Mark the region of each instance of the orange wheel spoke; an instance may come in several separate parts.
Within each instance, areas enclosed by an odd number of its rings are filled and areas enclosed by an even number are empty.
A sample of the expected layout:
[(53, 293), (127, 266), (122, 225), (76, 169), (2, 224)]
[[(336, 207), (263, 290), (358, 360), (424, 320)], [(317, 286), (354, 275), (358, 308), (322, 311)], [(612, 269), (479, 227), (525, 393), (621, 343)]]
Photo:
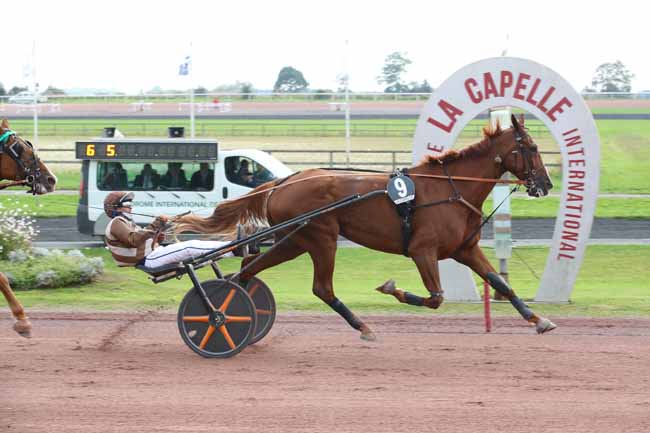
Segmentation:
[(253, 319), (251, 317), (243, 316), (226, 316), (226, 323), (237, 322), (249, 322)]
[(271, 310), (257, 309), (256, 310), (257, 314), (266, 315), (271, 315), (272, 313), (272, 311)]
[(226, 298), (222, 304), (219, 309), (221, 312), (225, 313), (235, 294), (236, 293), (236, 289), (231, 289)]
[(209, 316), (187, 316), (183, 317), (183, 322), (188, 322), (205, 323), (209, 323)]
[(236, 347), (225, 325), (223, 325), (219, 327), (219, 331), (221, 332), (227, 343), (230, 347), (231, 349), (235, 349)]
[(204, 349), (215, 330), (215, 326), (210, 325), (207, 330), (206, 333), (203, 338), (199, 345), (199, 349)]
[(261, 284), (257, 283), (251, 287), (248, 292), (249, 296), (252, 298), (257, 290), (260, 286), (260, 285)]

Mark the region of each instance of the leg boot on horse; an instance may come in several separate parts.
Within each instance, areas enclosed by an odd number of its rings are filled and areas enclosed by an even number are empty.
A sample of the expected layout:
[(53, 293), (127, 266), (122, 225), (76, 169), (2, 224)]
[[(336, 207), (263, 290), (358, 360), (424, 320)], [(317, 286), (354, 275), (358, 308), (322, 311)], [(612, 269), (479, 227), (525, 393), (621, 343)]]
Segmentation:
[(415, 306), (424, 306), (429, 308), (436, 309), (441, 305), (444, 299), (439, 280), (439, 271), (437, 261), (433, 255), (430, 254), (426, 255), (418, 255), (412, 259), (415, 262), (425, 286), (430, 293), (430, 297), (424, 298), (401, 289), (397, 288), (393, 280), (389, 280), (375, 290), (381, 293), (392, 295), (400, 302)]
[(535, 325), (538, 334), (543, 334), (556, 328), (556, 325), (548, 319), (535, 314), (529, 306), (522, 301), (494, 269), (484, 255), (477, 243), (475, 245), (459, 251), (455, 257), (457, 260), (466, 265), (488, 282), (493, 289), (507, 299), (526, 321)]

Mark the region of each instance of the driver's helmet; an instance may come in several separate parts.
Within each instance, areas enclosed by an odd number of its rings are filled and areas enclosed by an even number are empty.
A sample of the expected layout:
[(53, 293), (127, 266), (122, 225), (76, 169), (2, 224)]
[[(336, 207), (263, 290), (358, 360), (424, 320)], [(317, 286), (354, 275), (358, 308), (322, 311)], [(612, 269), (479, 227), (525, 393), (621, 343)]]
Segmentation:
[(116, 210), (123, 207), (131, 208), (134, 197), (134, 194), (131, 192), (115, 191), (107, 195), (104, 201), (104, 211), (108, 217), (113, 218), (121, 214)]

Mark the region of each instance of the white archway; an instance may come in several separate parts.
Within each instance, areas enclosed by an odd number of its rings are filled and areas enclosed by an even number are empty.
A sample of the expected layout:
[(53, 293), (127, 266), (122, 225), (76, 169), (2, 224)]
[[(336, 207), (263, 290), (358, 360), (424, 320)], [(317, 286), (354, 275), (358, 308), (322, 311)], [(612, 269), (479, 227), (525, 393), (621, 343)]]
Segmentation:
[(413, 162), (418, 163), (426, 154), (438, 154), (451, 147), (462, 130), (475, 117), (491, 108), (502, 106), (512, 106), (528, 111), (545, 124), (559, 145), (562, 156), (562, 193), (552, 243), (535, 301), (564, 302), (568, 301), (578, 274), (592, 226), (599, 186), (600, 162), (600, 147), (599, 136), (591, 112), (580, 95), (559, 74), (540, 64), (526, 59), (506, 57), (497, 57), (479, 61), (466, 66), (455, 73), (436, 90), (426, 104), (418, 120), (413, 143)]

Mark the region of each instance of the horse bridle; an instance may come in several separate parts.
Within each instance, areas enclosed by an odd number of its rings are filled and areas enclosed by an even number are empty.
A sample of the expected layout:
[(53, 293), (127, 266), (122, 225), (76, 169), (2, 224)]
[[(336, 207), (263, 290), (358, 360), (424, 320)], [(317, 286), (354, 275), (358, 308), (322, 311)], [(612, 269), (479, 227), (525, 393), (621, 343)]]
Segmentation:
[[(535, 143), (531, 144), (532, 150), (525, 146), (524, 137), (517, 128), (513, 128), (513, 132), (515, 140), (518, 149), (511, 152), (514, 156), (515, 160), (515, 167), (517, 167), (517, 155), (521, 153), (524, 166), (524, 175), (526, 188), (529, 189), (537, 186), (537, 170), (535, 169), (532, 161), (533, 153), (537, 151), (537, 147)], [(498, 154), (494, 161), (498, 164), (503, 164), (504, 159)]]
[[(21, 175), (27, 185), (31, 188), (30, 192), (35, 195), (36, 193), (36, 187), (41, 176), (41, 172), (38, 158), (32, 144), (27, 140), (19, 139), (16, 133), (10, 130), (6, 130), (0, 137), (0, 155), (6, 153), (11, 157), (22, 172), (17, 175), (16, 180), (20, 180)], [(21, 158), (25, 150), (25, 146), (29, 147), (32, 152), (31, 157), (27, 163)], [(10, 144), (9, 140), (13, 136), (13, 140)]]

